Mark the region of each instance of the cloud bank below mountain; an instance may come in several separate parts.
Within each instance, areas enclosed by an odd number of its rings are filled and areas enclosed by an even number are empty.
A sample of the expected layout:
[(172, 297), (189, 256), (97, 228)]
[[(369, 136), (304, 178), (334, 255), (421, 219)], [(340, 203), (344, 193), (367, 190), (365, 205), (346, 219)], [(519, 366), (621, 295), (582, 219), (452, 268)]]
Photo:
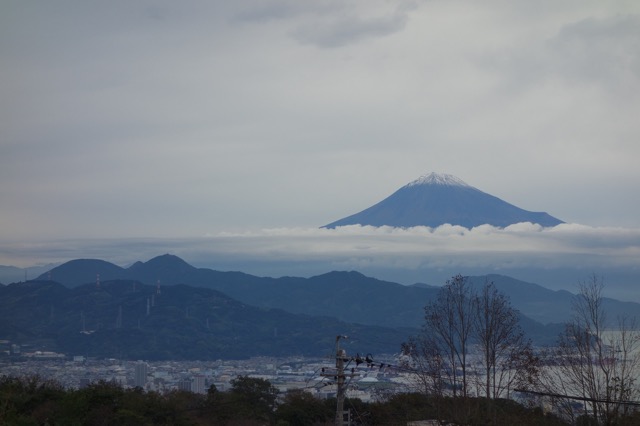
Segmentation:
[(58, 240), (45, 243), (4, 243), (0, 248), (0, 263), (27, 266), (24, 262), (39, 263), (62, 262), (77, 258), (100, 258), (123, 266), (138, 260), (145, 260), (166, 252), (178, 255), (196, 266), (222, 270), (237, 270), (261, 276), (310, 276), (334, 270), (356, 270), (375, 277), (407, 284), (418, 282), (438, 284), (455, 273), (471, 275), (499, 273), (534, 282), (553, 288), (575, 289), (576, 284), (593, 273), (605, 276), (610, 295), (632, 301), (640, 295), (633, 285), (640, 281), (640, 229), (608, 227), (592, 227), (575, 224), (563, 224), (548, 228), (526, 222), (502, 228), (484, 225), (470, 229), (459, 226), (445, 225), (434, 228), (425, 227), (401, 228), (352, 225), (330, 229), (306, 228), (275, 228), (256, 231), (215, 233), (196, 238), (148, 239), (143, 238), (86, 240)]

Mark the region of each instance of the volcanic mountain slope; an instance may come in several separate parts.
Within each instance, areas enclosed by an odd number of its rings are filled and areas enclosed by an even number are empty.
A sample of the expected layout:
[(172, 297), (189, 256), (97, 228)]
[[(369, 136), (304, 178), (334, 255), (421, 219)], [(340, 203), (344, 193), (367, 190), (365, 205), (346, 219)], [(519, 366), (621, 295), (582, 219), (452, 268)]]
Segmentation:
[(454, 176), (446, 174), (430, 173), (410, 182), (382, 201), (360, 212), (328, 224), (323, 228), (332, 228), (355, 224), (375, 226), (411, 227), (418, 226), (436, 227), (445, 224), (459, 225), (468, 228), (486, 224), (498, 227), (505, 227), (516, 223), (529, 222), (551, 227), (564, 222), (544, 212), (531, 212), (515, 206), (471, 186)]

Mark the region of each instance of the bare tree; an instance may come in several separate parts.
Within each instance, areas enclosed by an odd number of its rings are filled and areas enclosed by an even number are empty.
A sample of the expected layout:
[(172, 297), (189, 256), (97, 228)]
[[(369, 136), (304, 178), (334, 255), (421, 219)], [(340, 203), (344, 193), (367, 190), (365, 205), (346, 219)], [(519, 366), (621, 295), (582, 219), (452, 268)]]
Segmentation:
[[(535, 375), (535, 366), (530, 341), (526, 340), (519, 324), (519, 316), (517, 311), (512, 307), (508, 298), (502, 293), (498, 291), (493, 283), (487, 281), (480, 290), (473, 298), (473, 336), (479, 347), (482, 357), (482, 369), (484, 373), (484, 391), (487, 398), (498, 398), (504, 396), (514, 381), (519, 380), (521, 384), (531, 379), (531, 375)], [(528, 373), (529, 377), (525, 378)]]
[[(581, 398), (585, 403), (585, 413), (599, 424), (606, 425), (615, 424), (621, 415), (628, 414), (629, 406), (624, 402), (636, 399), (640, 396), (636, 383), (640, 365), (640, 334), (637, 328), (636, 320), (621, 316), (614, 322), (609, 322), (603, 304), (602, 290), (604, 285), (602, 279), (594, 275), (587, 281), (579, 284), (579, 293), (575, 300), (572, 319), (566, 326), (564, 332), (560, 335), (557, 348), (551, 352), (545, 371), (545, 385), (550, 393)], [(575, 406), (569, 398), (556, 398), (556, 406), (567, 416), (574, 419), (581, 413), (575, 413)]]
[[(429, 394), (438, 395), (449, 394), (466, 398), (474, 388), (483, 391), (487, 398), (508, 397), (508, 390), (515, 385), (524, 389), (537, 377), (537, 358), (520, 327), (518, 312), (512, 307), (508, 298), (497, 290), (493, 284), (487, 281), (476, 293), (466, 277), (457, 274), (440, 289), (436, 299), (425, 306), (425, 321), (421, 335), (413, 338), (403, 346), (403, 351), (419, 374), (417, 378), (420, 388)], [(482, 359), (478, 365), (471, 365), (469, 355), (473, 347)], [(470, 381), (471, 377), (483, 377), (480, 381)]]
[(453, 395), (457, 396), (459, 387), (463, 397), (468, 396), (467, 359), (471, 337), (472, 323), (472, 296), (471, 289), (467, 282), (467, 277), (458, 275), (446, 282), (439, 292), (436, 300), (425, 306), (425, 324), (424, 329), (425, 337), (434, 348), (436, 354), (445, 361), (442, 366), (445, 370), (445, 374), (449, 376), (453, 391)]
[(430, 336), (423, 333), (422, 335), (411, 337), (408, 342), (403, 343), (401, 350), (403, 356), (402, 361), (403, 366), (416, 372), (415, 379), (415, 390), (433, 396), (443, 396), (446, 385), (446, 383), (451, 381), (451, 377), (447, 372), (449, 371), (437, 341)]

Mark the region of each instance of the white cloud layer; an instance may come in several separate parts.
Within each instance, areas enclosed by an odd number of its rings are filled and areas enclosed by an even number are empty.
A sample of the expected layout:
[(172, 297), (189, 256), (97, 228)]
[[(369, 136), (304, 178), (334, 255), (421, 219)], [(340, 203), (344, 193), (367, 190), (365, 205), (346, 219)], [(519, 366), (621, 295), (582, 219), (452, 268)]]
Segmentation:
[[(303, 261), (322, 260), (350, 267), (350, 262), (354, 262), (352, 269), (365, 262), (380, 267), (415, 269), (425, 268), (438, 268), (444, 265), (454, 265), (467, 269), (472, 268), (491, 269), (497, 271), (503, 268), (525, 267), (529, 268), (594, 267), (633, 267), (638, 265), (640, 260), (640, 229), (595, 228), (579, 225), (565, 224), (552, 228), (544, 228), (527, 222), (502, 229), (484, 225), (470, 230), (459, 226), (444, 225), (436, 228), (416, 227), (405, 229), (387, 227), (349, 226), (332, 229), (291, 229), (285, 228), (264, 230), (258, 233), (224, 234), (207, 237), (203, 242), (213, 257), (238, 255), (255, 260), (280, 260)], [(597, 264), (591, 263), (598, 258)]]
[(217, 233), (199, 238), (179, 239), (151, 239), (73, 240), (4, 246), (0, 251), (0, 258), (6, 265), (29, 260), (33, 263), (61, 262), (77, 258), (101, 258), (124, 266), (139, 260), (145, 260), (167, 252), (178, 255), (194, 265), (221, 270), (238, 270), (258, 275), (275, 276), (291, 275), (310, 276), (336, 270), (356, 270), (372, 276), (404, 283), (423, 282), (440, 285), (444, 279), (458, 273), (473, 275), (496, 273), (514, 276), (553, 288), (575, 289), (576, 283), (593, 273), (610, 278), (610, 294), (626, 299), (640, 296), (636, 285), (640, 280), (640, 229), (596, 227), (568, 224), (545, 228), (527, 222), (502, 229), (484, 225), (470, 230), (459, 226), (444, 225), (437, 228), (419, 227), (403, 229), (387, 227), (349, 226), (332, 229), (304, 228), (274, 228), (255, 232)]

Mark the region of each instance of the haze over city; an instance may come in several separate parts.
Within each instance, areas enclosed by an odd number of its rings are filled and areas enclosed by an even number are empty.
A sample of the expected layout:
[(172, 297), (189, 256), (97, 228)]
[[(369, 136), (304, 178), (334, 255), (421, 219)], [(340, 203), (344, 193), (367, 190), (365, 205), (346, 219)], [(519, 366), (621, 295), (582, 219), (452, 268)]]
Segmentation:
[[(638, 143), (640, 107), (640, 5), (629, 1), (587, 2), (349, 1), (310, 2), (245, 0), (236, 2), (4, 2), (0, 16), (0, 109), (3, 118), (0, 145), (0, 264), (24, 267), (79, 258), (100, 258), (123, 265), (167, 252), (176, 254), (196, 265), (268, 275), (308, 275), (335, 270), (353, 270), (406, 283), (423, 281), (438, 285), (446, 274), (504, 272), (532, 280), (537, 276), (552, 280), (555, 287), (569, 288), (590, 273), (604, 274), (617, 297), (638, 301), (640, 242)], [(393, 229), (354, 226), (330, 230), (321, 226), (371, 206), (409, 182), (430, 171), (454, 174), (473, 186), (527, 210), (545, 211), (567, 223), (549, 229), (525, 223), (502, 229), (490, 226)]]

